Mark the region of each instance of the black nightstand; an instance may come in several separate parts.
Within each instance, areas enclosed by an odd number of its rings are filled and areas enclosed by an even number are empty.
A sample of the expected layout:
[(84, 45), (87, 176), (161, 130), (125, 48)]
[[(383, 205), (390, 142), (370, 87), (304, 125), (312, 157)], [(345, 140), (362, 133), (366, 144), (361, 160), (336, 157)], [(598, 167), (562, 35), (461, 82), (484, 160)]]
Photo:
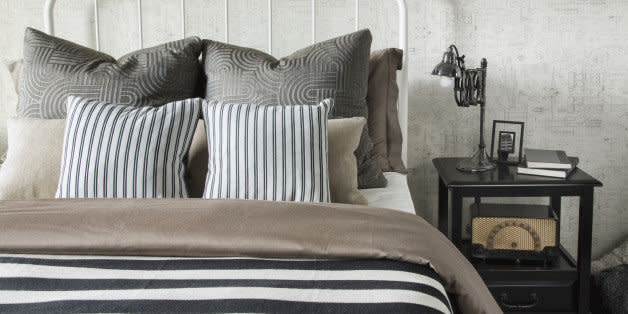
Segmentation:
[(505, 312), (569, 312), (588, 313), (590, 298), (590, 276), (593, 204), (594, 187), (602, 186), (601, 182), (577, 168), (567, 179), (561, 179), (537, 176), (517, 175), (515, 166), (500, 165), (493, 171), (482, 173), (467, 173), (456, 170), (456, 165), (461, 158), (437, 158), (432, 160), (439, 174), (439, 204), (438, 225), (441, 232), (448, 236), (448, 225), (449, 189), (451, 193), (452, 228), (451, 233), (451, 240), (466, 256), (470, 256), (470, 244), (462, 241), (462, 201), (464, 197), (475, 198), (478, 203), (482, 197), (531, 197), (548, 196), (553, 209), (560, 218), (561, 196), (576, 196), (580, 197), (578, 236), (578, 255), (575, 261), (561, 245), (561, 255), (556, 263), (550, 266), (515, 264), (499, 264), (472, 260), (472, 262)]

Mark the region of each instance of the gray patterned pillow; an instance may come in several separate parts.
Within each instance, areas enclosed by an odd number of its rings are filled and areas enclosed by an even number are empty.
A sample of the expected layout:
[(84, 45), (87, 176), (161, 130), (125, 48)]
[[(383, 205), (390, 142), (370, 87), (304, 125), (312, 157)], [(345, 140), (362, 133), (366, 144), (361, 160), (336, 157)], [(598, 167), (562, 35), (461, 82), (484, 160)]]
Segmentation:
[(44, 33), (28, 27), (25, 34), (23, 71), (20, 83), (17, 113), (19, 117), (53, 119), (66, 117), (66, 101), (69, 94), (122, 105), (144, 106), (148, 105), (157, 106), (173, 101), (194, 97), (199, 76), (198, 60), (202, 47), (202, 41), (196, 36), (133, 52), (124, 56), (117, 60), (108, 55)]
[[(368, 113), (366, 102), (370, 47), (372, 38), (369, 30), (362, 30), (357, 32), (325, 41), (300, 50), (279, 60), (263, 52), (249, 48), (245, 48), (209, 40), (205, 42), (203, 61), (207, 79), (205, 98), (209, 101), (221, 101), (227, 103), (251, 103), (263, 105), (315, 105), (327, 98), (333, 98), (336, 104), (329, 112), (329, 118), (367, 117)], [(355, 153), (358, 161), (358, 182), (360, 188), (384, 187), (387, 183), (377, 162), (371, 158), (372, 144), (365, 126), (358, 148)]]

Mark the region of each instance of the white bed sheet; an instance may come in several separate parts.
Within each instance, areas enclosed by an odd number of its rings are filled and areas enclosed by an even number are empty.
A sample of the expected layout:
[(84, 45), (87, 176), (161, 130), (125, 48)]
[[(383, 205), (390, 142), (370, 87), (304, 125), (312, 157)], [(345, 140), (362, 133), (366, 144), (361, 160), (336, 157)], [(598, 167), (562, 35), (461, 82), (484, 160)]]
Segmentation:
[(407, 179), (407, 175), (394, 172), (385, 172), (384, 174), (388, 181), (388, 185), (383, 188), (361, 189), (360, 192), (365, 196), (368, 201), (368, 206), (394, 209), (413, 214), (416, 214), (408, 186)]

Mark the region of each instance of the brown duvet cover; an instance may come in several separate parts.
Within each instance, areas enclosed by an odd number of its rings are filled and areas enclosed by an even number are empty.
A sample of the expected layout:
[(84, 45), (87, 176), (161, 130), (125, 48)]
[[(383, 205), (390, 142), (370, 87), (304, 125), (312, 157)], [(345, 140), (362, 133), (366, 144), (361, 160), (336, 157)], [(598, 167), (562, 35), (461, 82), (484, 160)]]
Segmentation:
[(502, 313), (489, 291), (473, 267), (447, 238), (420, 217), (396, 211), (355, 205), (224, 200), (74, 200), (6, 201), (0, 202), (0, 253), (107, 255), (182, 256), (191, 257), (235, 257), (239, 256), (285, 258), (348, 258), (387, 259), (431, 266), (444, 282), (445, 289), (453, 295), (460, 310), (466, 313)]

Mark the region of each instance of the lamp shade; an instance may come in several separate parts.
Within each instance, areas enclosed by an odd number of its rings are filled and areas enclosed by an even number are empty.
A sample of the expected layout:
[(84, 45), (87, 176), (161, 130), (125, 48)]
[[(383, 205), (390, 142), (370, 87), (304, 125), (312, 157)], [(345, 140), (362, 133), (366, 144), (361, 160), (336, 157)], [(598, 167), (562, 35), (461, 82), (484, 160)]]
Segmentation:
[(453, 51), (450, 49), (444, 53), (442, 61), (432, 70), (432, 75), (444, 76), (449, 77), (459, 77), (460, 70), (456, 62), (455, 56)]

